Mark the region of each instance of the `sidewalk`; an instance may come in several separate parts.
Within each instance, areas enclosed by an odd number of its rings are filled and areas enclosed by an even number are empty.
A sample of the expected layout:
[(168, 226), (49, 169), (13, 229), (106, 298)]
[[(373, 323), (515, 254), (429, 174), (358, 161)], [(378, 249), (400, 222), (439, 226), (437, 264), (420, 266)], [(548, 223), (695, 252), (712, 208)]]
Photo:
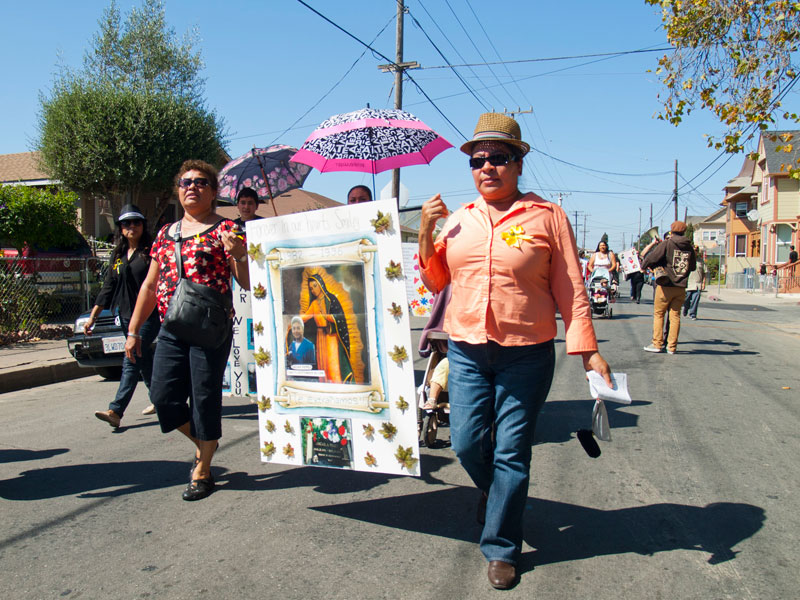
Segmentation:
[(58, 340), (45, 340), (26, 342), (21, 342), (0, 347), (0, 394), (93, 375), (95, 370), (87, 368), (81, 368), (69, 352), (65, 338)]
[(721, 288), (718, 293), (717, 286), (708, 286), (702, 296), (702, 300), (708, 302), (724, 302), (734, 304), (749, 304), (763, 306), (772, 306), (776, 305), (787, 306), (796, 306), (800, 305), (800, 294), (780, 294), (776, 297), (775, 292), (767, 293), (763, 293), (759, 291), (740, 289), (731, 289)]

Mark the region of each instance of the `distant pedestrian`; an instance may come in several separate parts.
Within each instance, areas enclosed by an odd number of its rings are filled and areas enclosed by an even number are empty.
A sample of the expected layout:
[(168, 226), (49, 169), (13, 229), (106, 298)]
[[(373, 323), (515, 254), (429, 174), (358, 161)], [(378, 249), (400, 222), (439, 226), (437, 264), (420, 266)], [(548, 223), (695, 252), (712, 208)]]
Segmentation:
[(348, 205), (368, 202), (372, 201), (372, 193), (369, 187), (362, 185), (356, 185), (348, 191), (347, 202)]
[(696, 269), (690, 273), (687, 283), (686, 296), (683, 306), (683, 316), (687, 316), (691, 319), (696, 321), (698, 308), (702, 290), (705, 288), (705, 264), (699, 251), (699, 247), (694, 245), (694, 250), (696, 257)]
[(661, 266), (665, 269), (668, 281), (663, 284), (656, 284), (654, 300), (654, 317), (652, 343), (644, 348), (645, 351), (658, 353), (664, 351), (663, 336), (665, 313), (669, 312), (669, 330), (666, 350), (668, 354), (675, 354), (680, 328), (681, 309), (685, 299), (687, 282), (690, 273), (696, 269), (696, 257), (691, 241), (684, 236), (687, 226), (683, 221), (674, 221), (670, 229), (672, 235), (648, 251), (643, 260), (642, 266), (655, 269)]
[[(84, 325), (84, 334), (90, 336), (98, 316), (103, 309), (110, 309), (118, 314), (122, 331), (127, 337), (128, 327), (140, 289), (149, 269), (152, 237), (148, 231), (144, 215), (137, 206), (130, 204), (123, 207), (117, 220), (119, 241), (112, 253), (107, 274), (89, 318)], [(121, 379), (114, 399), (107, 410), (94, 412), (97, 418), (108, 423), (114, 428), (118, 427), (135, 391), (140, 375), (149, 391), (153, 364), (152, 344), (159, 332), (160, 324), (157, 311), (152, 310), (141, 327), (142, 355), (135, 363), (126, 357), (123, 360)], [(156, 411), (150, 403), (142, 414), (152, 414)]]
[(793, 277), (795, 273), (796, 264), (798, 260), (798, 253), (795, 249), (795, 245), (790, 245), (790, 250), (788, 264), (790, 264), (789, 275)]
[(767, 267), (766, 263), (761, 263), (759, 273), (759, 280), (762, 291), (766, 288), (767, 273)]

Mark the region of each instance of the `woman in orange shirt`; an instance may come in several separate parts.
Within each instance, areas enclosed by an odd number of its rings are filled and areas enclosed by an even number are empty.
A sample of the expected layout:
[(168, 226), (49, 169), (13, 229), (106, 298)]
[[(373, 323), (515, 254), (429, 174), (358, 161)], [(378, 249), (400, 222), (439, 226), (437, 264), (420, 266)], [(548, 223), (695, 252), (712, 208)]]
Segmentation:
[[(506, 589), (514, 586), (522, 539), (523, 511), (527, 500), (532, 442), (537, 417), (549, 391), (553, 373), (556, 304), (565, 324), (567, 354), (581, 354), (585, 369), (597, 371), (611, 384), (608, 363), (599, 355), (574, 237), (564, 210), (531, 193), (524, 194), (517, 188), (524, 155), (529, 151), (515, 120), (503, 114), (487, 113), (480, 116), (473, 138), (460, 148), (468, 156), (479, 198), (451, 214), (438, 194), (423, 204), (420, 231), (420, 272), (427, 287), (436, 293), (450, 282), (452, 294), (443, 325), (449, 336), (448, 356), (450, 364), (451, 443), (465, 469), (482, 493), (478, 507), (478, 521), (483, 524), (480, 547), (489, 564), (488, 577), (493, 588)], [(438, 219), (447, 219), (434, 243), (433, 232)]]

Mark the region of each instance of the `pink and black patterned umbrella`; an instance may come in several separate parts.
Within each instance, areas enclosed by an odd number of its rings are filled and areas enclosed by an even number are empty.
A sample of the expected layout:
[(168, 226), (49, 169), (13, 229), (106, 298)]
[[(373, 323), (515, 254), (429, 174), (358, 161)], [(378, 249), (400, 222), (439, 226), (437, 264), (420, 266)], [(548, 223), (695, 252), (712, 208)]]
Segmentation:
[(379, 109), (366, 108), (357, 111), (335, 115), (320, 124), (304, 143), (299, 151), (292, 157), (293, 161), (312, 166), (321, 172), (340, 171), (356, 171), (376, 174), (388, 170), (418, 164), (429, 164), (434, 157), (453, 146), (412, 114), (396, 109)]
[(311, 169), (306, 165), (292, 161), (292, 156), (298, 151), (294, 147), (283, 145), (274, 145), (267, 148), (255, 148), (226, 164), (219, 173), (219, 189), (217, 197), (223, 200), (235, 203), (238, 192), (244, 187), (252, 187), (263, 201), (271, 200), (276, 196), (295, 189), (301, 188)]

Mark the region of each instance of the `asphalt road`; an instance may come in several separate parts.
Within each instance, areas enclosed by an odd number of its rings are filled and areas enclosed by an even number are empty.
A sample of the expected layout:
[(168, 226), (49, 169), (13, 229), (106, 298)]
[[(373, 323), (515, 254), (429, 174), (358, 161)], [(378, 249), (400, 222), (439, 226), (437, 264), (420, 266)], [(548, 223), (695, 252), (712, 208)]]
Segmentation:
[[(449, 448), (423, 449), (421, 479), (261, 464), (254, 404), (226, 402), (222, 444), (213, 469), (220, 487), (209, 499), (190, 504), (181, 500), (193, 451), (179, 434), (161, 435), (154, 418), (139, 415), (147, 398), (140, 388), (118, 433), (94, 418), (91, 412), (105, 408), (117, 384), (94, 377), (0, 395), (0, 567), (4, 599), (65, 598), (484, 598), (499, 594), (488, 586), (474, 518), (476, 493)], [(684, 323), (676, 356), (644, 354), (651, 330), (651, 305), (619, 302), (613, 319), (595, 321), (602, 350), (615, 371), (629, 373), (633, 405), (608, 405), (613, 441), (601, 444), (602, 457), (590, 460), (574, 437), (577, 429), (590, 426), (591, 403), (579, 360), (565, 356), (561, 341), (554, 385), (539, 422), (525, 528), (521, 583), (502, 597), (624, 599), (661, 598), (798, 598), (800, 503), (798, 496), (800, 311), (793, 307), (755, 310), (747, 304), (723, 309), (701, 303), (699, 321)]]

